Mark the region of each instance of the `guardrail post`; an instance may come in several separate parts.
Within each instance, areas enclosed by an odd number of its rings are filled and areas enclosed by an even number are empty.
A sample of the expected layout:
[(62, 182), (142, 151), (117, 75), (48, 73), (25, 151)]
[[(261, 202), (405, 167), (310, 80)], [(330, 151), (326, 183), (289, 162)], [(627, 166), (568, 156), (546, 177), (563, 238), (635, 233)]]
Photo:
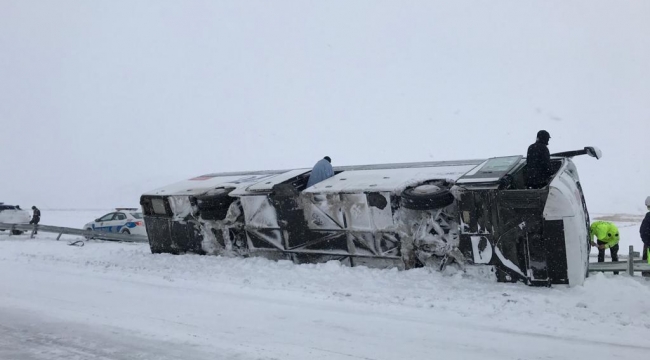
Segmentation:
[(64, 233), (59, 233), (59, 234), (56, 239), (58, 241), (59, 241), (61, 237), (63, 234)]
[(9, 236), (12, 236), (15, 228), (15, 225), (12, 225), (10, 230), (9, 231)]
[(629, 247), (629, 253), (627, 261), (628, 269), (628, 273), (630, 276), (634, 276), (634, 252), (633, 247), (631, 244)]

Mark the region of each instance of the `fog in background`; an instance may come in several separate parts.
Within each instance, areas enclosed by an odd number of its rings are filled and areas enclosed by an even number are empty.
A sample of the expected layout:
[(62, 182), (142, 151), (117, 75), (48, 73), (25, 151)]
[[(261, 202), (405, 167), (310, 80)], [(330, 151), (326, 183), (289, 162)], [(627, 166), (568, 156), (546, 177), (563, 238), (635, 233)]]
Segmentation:
[(644, 198), (650, 194), (650, 1), (364, 1), (0, 1), (0, 202), (47, 208), (103, 208), (138, 205), (140, 193), (180, 180), (209, 172), (309, 167), (326, 154), (338, 165), (465, 159), (524, 154), (540, 128), (551, 132), (551, 153), (596, 145), (605, 153), (602, 161), (587, 157), (575, 158), (591, 212), (644, 212)]

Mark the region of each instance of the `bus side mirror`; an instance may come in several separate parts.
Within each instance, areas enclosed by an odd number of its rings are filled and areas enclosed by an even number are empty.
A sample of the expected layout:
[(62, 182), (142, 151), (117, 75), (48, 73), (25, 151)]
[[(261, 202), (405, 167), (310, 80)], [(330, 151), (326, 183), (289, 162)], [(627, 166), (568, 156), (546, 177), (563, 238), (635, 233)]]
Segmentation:
[(599, 160), (602, 156), (602, 154), (601, 150), (596, 147), (585, 147), (585, 151), (589, 156), (594, 157)]

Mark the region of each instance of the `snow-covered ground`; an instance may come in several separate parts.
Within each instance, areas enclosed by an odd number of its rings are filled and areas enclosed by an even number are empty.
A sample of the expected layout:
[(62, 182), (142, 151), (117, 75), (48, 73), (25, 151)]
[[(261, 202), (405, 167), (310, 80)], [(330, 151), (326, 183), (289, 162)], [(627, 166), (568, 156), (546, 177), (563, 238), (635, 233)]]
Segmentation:
[[(650, 282), (638, 277), (593, 274), (582, 287), (532, 288), (520, 285), (494, 283), (477, 274), (441, 273), (427, 269), (404, 271), (343, 267), (336, 263), (297, 266), (289, 262), (190, 255), (151, 255), (147, 245), (88, 241), (84, 247), (68, 246), (66, 241), (55, 241), (56, 234), (38, 234), (36, 239), (0, 234), (0, 359), (430, 359), (434, 358), (455, 359), (627, 359), (642, 358), (650, 349), (647, 339), (650, 332)], [(83, 224), (103, 212), (54, 212), (43, 213), (44, 223), (62, 225)], [(624, 241), (638, 230), (638, 223), (632, 222), (630, 227), (621, 227)]]

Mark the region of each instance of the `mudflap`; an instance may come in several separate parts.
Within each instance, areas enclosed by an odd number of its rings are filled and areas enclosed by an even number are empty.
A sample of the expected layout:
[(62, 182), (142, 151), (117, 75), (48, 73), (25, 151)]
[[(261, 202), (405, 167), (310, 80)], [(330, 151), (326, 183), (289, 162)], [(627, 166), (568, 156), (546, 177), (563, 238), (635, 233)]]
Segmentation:
[(546, 239), (539, 233), (535, 232), (530, 234), (527, 243), (528, 255), (527, 253), (528, 274), (529, 284), (533, 286), (547, 287), (551, 286), (551, 280), (549, 275), (547, 250), (548, 246)]
[(175, 251), (172, 241), (171, 230), (171, 219), (167, 218), (151, 216), (145, 216), (145, 223), (150, 246), (151, 252), (155, 254), (158, 253), (174, 253)]

